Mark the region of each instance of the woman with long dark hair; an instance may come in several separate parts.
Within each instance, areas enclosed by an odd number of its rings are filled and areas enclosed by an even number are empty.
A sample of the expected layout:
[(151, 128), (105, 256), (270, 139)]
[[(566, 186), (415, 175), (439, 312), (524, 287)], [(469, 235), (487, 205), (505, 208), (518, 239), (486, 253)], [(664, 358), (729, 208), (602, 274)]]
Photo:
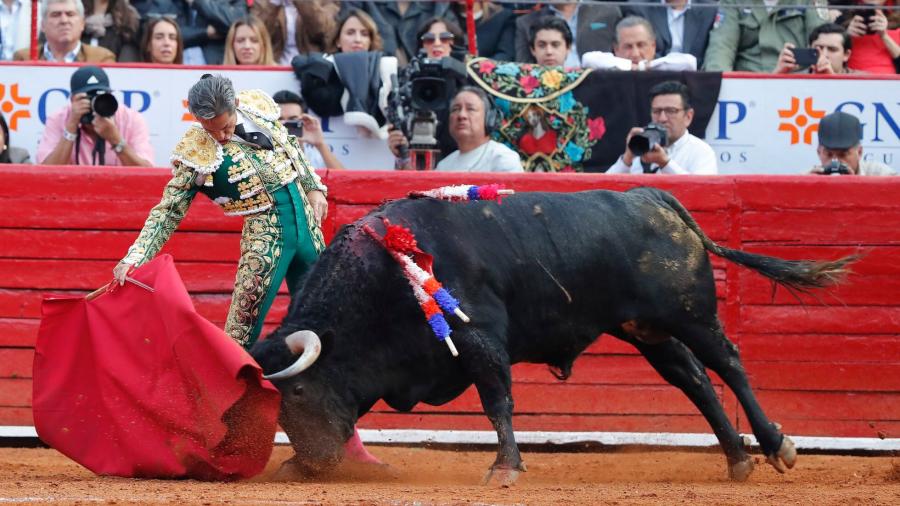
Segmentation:
[(133, 62), (140, 61), (140, 54), (138, 46), (139, 39), (138, 35), (140, 22), (140, 15), (128, 0), (83, 0), (85, 19), (85, 26), (82, 36), (82, 43), (89, 45), (105, 47), (115, 54), (117, 62)]

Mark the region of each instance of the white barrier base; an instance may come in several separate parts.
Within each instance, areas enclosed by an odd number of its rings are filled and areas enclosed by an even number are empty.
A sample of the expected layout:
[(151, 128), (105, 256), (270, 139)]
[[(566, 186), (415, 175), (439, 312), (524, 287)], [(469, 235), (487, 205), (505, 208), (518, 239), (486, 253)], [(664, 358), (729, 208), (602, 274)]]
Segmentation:
[[(718, 443), (713, 434), (617, 432), (554, 432), (522, 431), (514, 433), (518, 444), (537, 444), (556, 445), (586, 443), (613, 446), (634, 445), (685, 447), (715, 447)], [(360, 429), (360, 436), (363, 442), (373, 444), (457, 444), (497, 445), (497, 433), (490, 431), (435, 430), (416, 430), (410, 429), (382, 430)], [(798, 450), (855, 451), (900, 451), (900, 438), (861, 438), (798, 436), (790, 435)], [(0, 438), (37, 438), (37, 432), (33, 426), (0, 426)], [(289, 442), (285, 432), (277, 432), (275, 438), (275, 444), (285, 444)], [(754, 436), (748, 436), (752, 446), (758, 446)]]

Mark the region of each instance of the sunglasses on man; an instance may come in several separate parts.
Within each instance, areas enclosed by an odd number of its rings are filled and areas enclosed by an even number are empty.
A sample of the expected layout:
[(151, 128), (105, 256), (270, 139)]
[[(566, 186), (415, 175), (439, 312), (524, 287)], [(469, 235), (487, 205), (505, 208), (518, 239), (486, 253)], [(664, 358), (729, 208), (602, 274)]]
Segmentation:
[(456, 38), (452, 33), (448, 32), (442, 32), (439, 34), (429, 32), (421, 35), (421, 42), (428, 44), (432, 44), (439, 39), (443, 43), (451, 43)]

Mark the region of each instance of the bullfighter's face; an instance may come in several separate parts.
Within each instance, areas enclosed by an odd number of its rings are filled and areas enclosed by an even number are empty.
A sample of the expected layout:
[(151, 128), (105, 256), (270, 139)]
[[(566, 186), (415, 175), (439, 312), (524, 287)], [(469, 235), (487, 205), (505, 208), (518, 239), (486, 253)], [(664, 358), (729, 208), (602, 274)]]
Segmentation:
[[(210, 119), (198, 119), (198, 121), (204, 129), (217, 142), (223, 145), (227, 143), (233, 136), (237, 122), (237, 113), (233, 111), (231, 112), (225, 112)], [(238, 104), (236, 98), (235, 103), (236, 108)]]

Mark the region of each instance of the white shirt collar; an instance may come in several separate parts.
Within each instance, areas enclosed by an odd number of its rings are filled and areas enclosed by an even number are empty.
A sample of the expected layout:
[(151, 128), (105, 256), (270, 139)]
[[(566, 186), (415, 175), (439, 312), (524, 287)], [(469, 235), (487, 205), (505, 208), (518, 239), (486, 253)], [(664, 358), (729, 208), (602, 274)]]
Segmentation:
[[(83, 44), (79, 41), (73, 50), (68, 53), (64, 55), (63, 62), (70, 63), (75, 62)], [(45, 43), (43, 53), (44, 59), (47, 61), (57, 61), (49, 47), (49, 43)]]

